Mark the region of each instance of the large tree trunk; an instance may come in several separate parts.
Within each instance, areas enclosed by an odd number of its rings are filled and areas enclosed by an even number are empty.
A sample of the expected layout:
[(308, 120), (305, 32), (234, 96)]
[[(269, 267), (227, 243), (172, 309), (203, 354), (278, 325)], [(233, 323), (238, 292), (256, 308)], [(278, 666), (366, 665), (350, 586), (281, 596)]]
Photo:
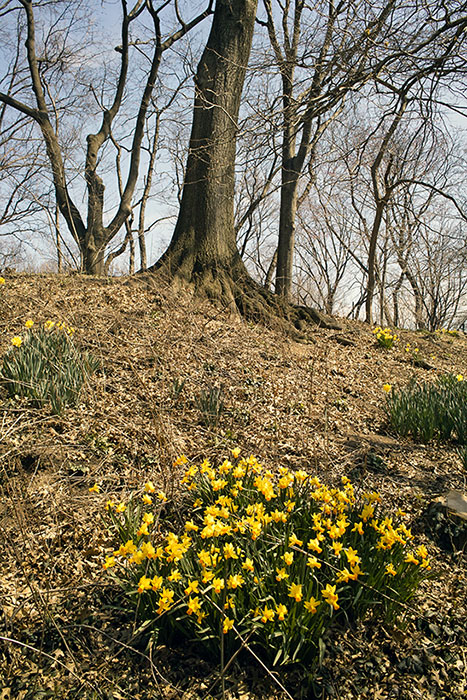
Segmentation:
[(217, 0), (210, 35), (198, 66), (195, 82), (196, 89), (193, 120), (183, 192), (179, 215), (171, 242), (166, 252), (151, 270), (162, 269), (172, 278), (193, 284), (197, 291), (229, 303), (238, 303), (238, 291), (249, 277), (237, 249), (234, 221), (234, 171), (238, 115), (242, 90), (251, 46), (256, 12), (257, 0)]
[(85, 274), (101, 276), (107, 274), (105, 263), (105, 248), (108, 241), (102, 229), (99, 231), (97, 226), (95, 232), (88, 230), (81, 246), (80, 244), (81, 262), (81, 266), (82, 270)]

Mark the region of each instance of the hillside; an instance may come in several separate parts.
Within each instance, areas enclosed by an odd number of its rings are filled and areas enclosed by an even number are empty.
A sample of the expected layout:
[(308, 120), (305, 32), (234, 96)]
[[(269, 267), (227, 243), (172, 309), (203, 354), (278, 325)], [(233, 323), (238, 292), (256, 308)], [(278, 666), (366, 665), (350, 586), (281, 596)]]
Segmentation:
[[(70, 276), (5, 274), (6, 283), (0, 288), (0, 342), (2, 355), (29, 318), (39, 325), (50, 319), (74, 326), (76, 342), (100, 361), (100, 368), (82, 394), (79, 404), (59, 417), (0, 391), (0, 532), (2, 537), (0, 591), (3, 613), (0, 629), (0, 700), (47, 698), (185, 698), (220, 697), (215, 662), (197, 658), (195, 647), (154, 645), (148, 648), (143, 635), (133, 636), (134, 618), (121, 607), (122, 597), (101, 568), (109, 540), (100, 519), (108, 494), (124, 499), (129, 490), (149, 479), (176, 502), (179, 470), (173, 463), (182, 453), (192, 462), (223, 460), (236, 446), (274, 470), (281, 466), (310, 470), (330, 485), (346, 474), (359, 489), (379, 491), (387, 505), (405, 510), (418, 543), (427, 544), (435, 579), (425, 582), (405, 615), (401, 628), (362, 624), (333, 631), (316, 678), (315, 697), (353, 700), (434, 698), (461, 699), (467, 691), (465, 559), (432, 539), (426, 513), (431, 502), (453, 488), (466, 493), (466, 470), (453, 443), (422, 445), (391, 433), (385, 418), (383, 385), (404, 386), (412, 376), (428, 381), (444, 371), (467, 376), (467, 339), (464, 335), (432, 334), (400, 330), (398, 346), (388, 351), (378, 346), (368, 325), (341, 319), (342, 331), (311, 326), (293, 339), (281, 330), (246, 322), (182, 293), (177, 295), (154, 287), (149, 277), (101, 279)], [(244, 657), (227, 678), (228, 698), (285, 698), (268, 675)], [(279, 676), (294, 698), (301, 697), (299, 676), (293, 670)], [(212, 402), (223, 400), (217, 421), (205, 417), (210, 390)], [(418, 349), (416, 356), (427, 369), (414, 365), (405, 345)], [(101, 494), (88, 493), (95, 482), (101, 485)]]

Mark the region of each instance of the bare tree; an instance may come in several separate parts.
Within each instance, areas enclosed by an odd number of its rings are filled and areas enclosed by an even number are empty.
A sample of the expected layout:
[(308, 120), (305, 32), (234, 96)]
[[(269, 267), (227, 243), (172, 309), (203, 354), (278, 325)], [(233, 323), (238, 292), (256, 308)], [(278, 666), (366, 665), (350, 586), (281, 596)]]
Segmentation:
[[(126, 0), (121, 0), (121, 45), (117, 47), (120, 62), (112, 97), (107, 99), (108, 88), (104, 87), (101, 98), (90, 88), (101, 108), (101, 122), (97, 131), (88, 134), (84, 169), (87, 197), (87, 217), (81, 215), (68, 175), (63, 146), (53, 122), (59, 110), (44, 69), (51, 60), (47, 53), (53, 49), (53, 60), (55, 67), (66, 60), (69, 29), (66, 25), (66, 11), (71, 9), (70, 3), (56, 4), (59, 14), (38, 50), (37, 44), (35, 8), (32, 0), (19, 0), (13, 6), (23, 13), (26, 26), (26, 44), (27, 87), (22, 83), (23, 74), (15, 81), (11, 81), (8, 92), (0, 92), (0, 102), (33, 120), (39, 126), (50, 164), (57, 203), (72, 236), (80, 250), (82, 271), (92, 274), (102, 274), (105, 270), (105, 248), (118, 233), (131, 213), (133, 196), (138, 179), (145, 119), (163, 53), (211, 13), (212, 0), (208, 3), (206, 9), (186, 23), (180, 16), (177, 3), (173, 3), (179, 27), (163, 40), (160, 16), (163, 10), (173, 4), (171, 0), (162, 1), (157, 8), (154, 0), (137, 0), (129, 11)], [(127, 87), (131, 47), (130, 26), (144, 16), (151, 18), (152, 36), (148, 44), (150, 50), (149, 63), (139, 100), (129, 152), (127, 173), (117, 205), (109, 223), (105, 224), (105, 184), (98, 170), (101, 163), (103, 150), (110, 140), (114, 122), (122, 107)], [(60, 21), (66, 27), (60, 37), (55, 30)], [(25, 100), (32, 96), (35, 106)]]
[(399, 95), (400, 82), (411, 87), (434, 73), (443, 78), (450, 70), (461, 70), (463, 62), (461, 48), (465, 41), (466, 7), (464, 3), (448, 6), (443, 2), (430, 2), (426, 6), (414, 1), (402, 6), (394, 0), (385, 0), (375, 3), (320, 1), (312, 5), (302, 0), (288, 0), (273, 6), (273, 0), (263, 0), (267, 18), (265, 23), (281, 80), (282, 120), (282, 182), (276, 282), (276, 292), (287, 299), (291, 294), (295, 225), (299, 193), (299, 181), (305, 167), (312, 173), (315, 166), (314, 156), (319, 138), (342, 107), (344, 100), (354, 90), (368, 90), (369, 81), (378, 78), (377, 92), (386, 82), (396, 88), (395, 94)]
[[(341, 211), (341, 217), (336, 221), (336, 210), (331, 217), (328, 211), (323, 217), (323, 206), (328, 209), (322, 200), (321, 207), (304, 206), (298, 215), (297, 238), (297, 253), (295, 265), (295, 272), (297, 291), (302, 303), (315, 305), (329, 315), (335, 314), (339, 295), (342, 291), (351, 262), (352, 232), (347, 223), (347, 216), (345, 211)], [(335, 234), (338, 227), (338, 235)]]

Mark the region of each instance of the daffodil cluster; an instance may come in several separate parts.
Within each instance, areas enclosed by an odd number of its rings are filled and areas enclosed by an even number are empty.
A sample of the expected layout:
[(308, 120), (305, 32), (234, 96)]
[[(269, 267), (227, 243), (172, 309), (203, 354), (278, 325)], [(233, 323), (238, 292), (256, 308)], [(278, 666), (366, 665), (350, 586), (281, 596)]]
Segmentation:
[(419, 382), (414, 378), (404, 388), (396, 389), (392, 387), (388, 392), (385, 408), (391, 425), (400, 435), (411, 435), (415, 440), (426, 443), (434, 439), (448, 440), (454, 437), (461, 446), (467, 444), (467, 385), (461, 373), (441, 375), (431, 382)]
[(377, 341), (379, 345), (386, 348), (391, 349), (394, 345), (400, 338), (389, 328), (382, 328), (378, 326), (372, 331), (375, 336)]
[(459, 331), (454, 329), (450, 329), (443, 328), (435, 330), (435, 333), (440, 335), (443, 336), (449, 336), (458, 337), (459, 335)]
[(81, 389), (86, 379), (97, 367), (98, 363), (88, 354), (80, 352), (73, 342), (74, 328), (60, 321), (47, 320), (43, 325), (36, 324), (31, 318), (25, 321), (23, 334), (12, 336), (10, 347), (3, 358), (2, 372), (9, 395), (27, 397), (38, 407), (50, 402), (53, 413), (61, 414), (66, 406), (76, 404)]
[(393, 617), (397, 605), (410, 599), (420, 581), (430, 569), (426, 551), (411, 548), (412, 535), (400, 512), (391, 518), (380, 513), (380, 496), (376, 493), (364, 493), (358, 499), (348, 477), (335, 487), (325, 486), (316, 475), (281, 467), (275, 472), (263, 467), (254, 456), (240, 459), (239, 450), (233, 450), (232, 457), (215, 467), (206, 460), (199, 465), (187, 465), (181, 481), (185, 517), (179, 530), (170, 529), (170, 501), (149, 482), (125, 504), (107, 501), (106, 512), (109, 524), (120, 540), (118, 545), (106, 558), (103, 565), (125, 589), (141, 615), (169, 634), (177, 629), (209, 646), (218, 643), (219, 634), (225, 635), (232, 648), (239, 645), (246, 636), (275, 664), (313, 658), (319, 638), (337, 615), (350, 619), (363, 615), (369, 606)]

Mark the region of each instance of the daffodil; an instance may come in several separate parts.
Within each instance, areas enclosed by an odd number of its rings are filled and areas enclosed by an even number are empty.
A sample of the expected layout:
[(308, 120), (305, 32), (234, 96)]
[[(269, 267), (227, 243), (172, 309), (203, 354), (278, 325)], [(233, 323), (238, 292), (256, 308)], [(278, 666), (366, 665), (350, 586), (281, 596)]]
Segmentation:
[(96, 483), (91, 487), (89, 488), (89, 492), (94, 493), (99, 493), (100, 491), (100, 486)]
[(144, 522), (142, 522), (138, 530), (137, 531), (137, 536), (139, 537), (144, 536), (148, 536), (149, 534), (148, 524)]
[(205, 569), (202, 576), (202, 582), (206, 584), (207, 583), (208, 583), (214, 578), (214, 574), (211, 570)]
[(158, 603), (159, 607), (158, 606), (157, 612), (159, 615), (169, 610), (173, 606), (174, 602), (174, 591), (163, 587)]
[(302, 588), (303, 588), (302, 584), (298, 584), (292, 583), (289, 590), (288, 596), (295, 599), (296, 603), (301, 601), (303, 597)]
[(146, 557), (142, 550), (138, 550), (130, 557), (129, 562), (133, 564), (139, 565), (143, 562)]
[(317, 607), (320, 605), (321, 601), (317, 600), (312, 596), (308, 601), (304, 601), (304, 606), (307, 611), (311, 614), (315, 614), (317, 611)]
[(338, 600), (338, 596), (336, 593), (336, 585), (332, 586), (328, 583), (325, 588), (321, 592), (322, 595), (326, 602), (335, 610), (339, 609)]
[(294, 532), (292, 534), (289, 539), (289, 547), (297, 546), (298, 547), (302, 547), (303, 545), (303, 541), (297, 538)]
[(421, 545), (416, 549), (416, 553), (419, 557), (423, 558), (427, 558), (428, 556), (428, 551), (425, 545)]
[(307, 545), (308, 549), (317, 553), (321, 553), (323, 551), (320, 545), (320, 540), (319, 542), (318, 538), (313, 538), (315, 539), (310, 540)]
[(225, 589), (225, 582), (224, 578), (215, 577), (212, 582), (213, 590), (214, 590), (216, 594), (220, 594), (221, 590)]
[(414, 557), (412, 553), (409, 553), (406, 557), (404, 561), (408, 563), (413, 563), (411, 564), (417, 565), (419, 564), (419, 560), (418, 560)]
[(160, 589), (163, 583), (163, 578), (164, 577), (155, 575), (151, 581), (151, 587), (153, 591), (156, 591)]
[(226, 559), (238, 559), (238, 555), (233, 544), (231, 543), (226, 543), (223, 548), (223, 552), (225, 560)]
[(149, 559), (154, 559), (156, 554), (155, 548), (154, 547), (151, 542), (144, 542), (141, 546), (141, 550), (145, 557)]
[(290, 551), (286, 551), (282, 557), (286, 564), (290, 567), (293, 562), (294, 556), (294, 553)]
[(356, 564), (361, 562), (361, 558), (358, 556), (358, 552), (351, 547), (348, 547), (345, 551), (344, 549), (349, 564)]
[(269, 621), (270, 621), (274, 620), (275, 614), (274, 610), (265, 606), (263, 609), (262, 613), (261, 622), (265, 624)]
[(309, 556), (307, 560), (307, 566), (312, 569), (315, 568), (319, 569), (323, 565), (319, 562), (315, 556)]
[(356, 531), (357, 532), (361, 535), (365, 534), (364, 533), (363, 527), (363, 523), (360, 521), (356, 523), (355, 524), (351, 531), (354, 532)]
[(352, 579), (352, 575), (351, 570), (350, 572), (346, 566), (344, 569), (338, 572), (336, 580), (338, 583), (343, 582), (347, 582)]
[(289, 577), (289, 574), (287, 573), (285, 568), (280, 568), (282, 569), (277, 568), (276, 571), (276, 581), (278, 581), (278, 582), (285, 579)]
[(235, 589), (240, 587), (243, 585), (244, 581), (243, 577), (239, 574), (234, 574), (236, 575), (230, 575), (227, 581), (227, 587), (231, 589)]
[(199, 581), (197, 580), (191, 580), (193, 581), (189, 581), (188, 585), (184, 590), (185, 595), (188, 595), (194, 592), (194, 593), (198, 593), (199, 591)]
[(22, 339), (21, 336), (14, 336), (11, 340), (11, 344), (14, 346), (19, 348), (20, 347), (22, 343)]
[(276, 608), (276, 612), (278, 619), (278, 620), (283, 621), (288, 611), (286, 606), (282, 604), (278, 604)]
[(145, 591), (150, 589), (152, 584), (152, 580), (144, 575), (140, 578), (137, 591), (141, 594)]
[(225, 635), (227, 633), (233, 628), (234, 624), (234, 620), (230, 619), (227, 617), (225, 617), (223, 622), (223, 626), (222, 630)]
[(332, 547), (336, 556), (339, 556), (343, 548), (343, 546), (342, 542), (334, 541), (331, 544)]
[(187, 603), (187, 614), (189, 615), (193, 614), (193, 613), (197, 615), (199, 613), (201, 605), (198, 596), (194, 597), (194, 598), (190, 597)]
[(254, 564), (252, 559), (248, 557), (247, 556), (242, 564), (242, 568), (247, 571), (252, 572), (254, 571)]

